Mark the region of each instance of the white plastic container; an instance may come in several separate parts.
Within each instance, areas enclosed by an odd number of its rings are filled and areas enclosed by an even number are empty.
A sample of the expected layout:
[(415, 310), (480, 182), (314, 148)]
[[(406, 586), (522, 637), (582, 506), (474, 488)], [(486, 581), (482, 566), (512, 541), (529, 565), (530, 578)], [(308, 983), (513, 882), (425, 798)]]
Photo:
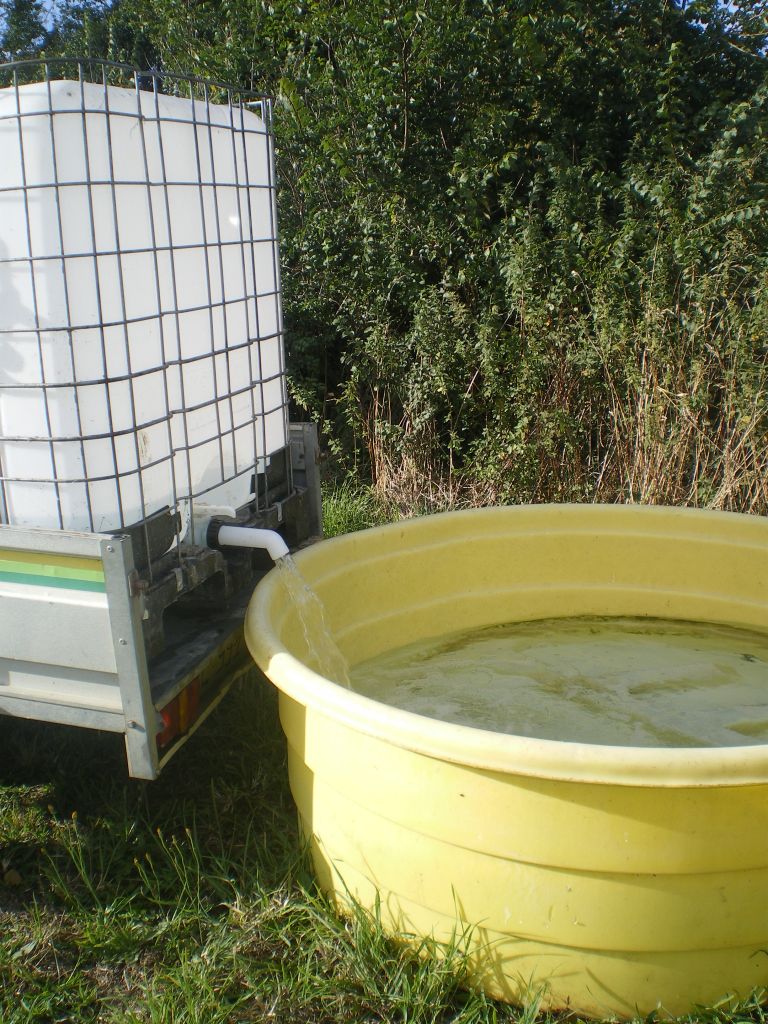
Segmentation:
[(235, 509), (250, 500), (255, 472), (288, 443), (271, 138), (263, 117), (246, 108), (71, 81), (52, 81), (0, 90), (0, 521), (17, 525), (105, 531), (130, 525), (169, 505), (188, 515), (191, 499)]

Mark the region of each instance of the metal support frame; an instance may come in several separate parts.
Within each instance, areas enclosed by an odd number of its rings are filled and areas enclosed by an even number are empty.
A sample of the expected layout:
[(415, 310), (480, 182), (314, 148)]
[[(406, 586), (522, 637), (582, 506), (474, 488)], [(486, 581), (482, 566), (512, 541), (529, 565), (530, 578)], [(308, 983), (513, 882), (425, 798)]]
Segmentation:
[(141, 592), (132, 593), (131, 580), (135, 571), (130, 538), (123, 536), (105, 537), (101, 542), (101, 555), (104, 566), (107, 601), (110, 614), (110, 625), (123, 708), (126, 750), (131, 777), (155, 779), (158, 769), (158, 758), (155, 740), (158, 730), (158, 717), (153, 704), (142, 629), (143, 602)]
[(290, 423), (289, 430), (291, 457), (294, 483), (306, 492), (309, 505), (308, 524), (308, 536), (320, 539), (323, 535), (322, 505), (319, 444), (317, 426), (313, 423)]
[[(31, 309), (22, 330), (37, 339), (36, 371), (0, 385), (0, 395), (42, 397), (45, 415), (40, 436), (28, 436), (19, 424), (0, 438), (0, 523), (14, 523), (13, 487), (43, 486), (58, 528), (73, 529), (64, 506), (77, 493), (85, 503), (83, 529), (105, 529), (93, 496), (108, 486), (116, 487), (118, 519), (107, 528), (146, 533), (135, 554), (153, 547), (147, 525), (161, 509), (147, 498), (146, 481), (152, 473), (168, 473), (168, 503), (175, 542), (168, 545), (182, 564), (185, 522), (174, 513), (183, 505), (191, 521), (195, 501), (206, 503), (206, 494), (237, 479), (255, 479), (254, 505), (265, 512), (269, 503), (263, 464), (276, 452), (266, 424), (281, 419), (287, 443), (288, 419), (277, 232), (272, 103), (270, 97), (230, 85), (135, 68), (128, 65), (87, 58), (52, 58), (0, 63), (0, 84), (15, 101), (0, 111), (0, 127), (14, 135), (21, 178), (5, 188), (0, 181), (0, 197), (9, 203), (21, 193), (26, 237), (7, 254), (0, 243), (0, 290), (23, 278), (31, 289)], [(3, 445), (44, 444), (48, 450), (49, 472), (37, 467), (29, 480), (3, 466)], [(84, 251), (73, 251), (63, 210), (73, 189), (88, 196)], [(154, 269), (146, 281), (147, 309), (133, 312), (127, 299), (129, 261), (149, 258)], [(123, 174), (112, 144), (121, 124), (135, 126), (140, 166), (132, 174)], [(150, 368), (133, 366), (132, 339), (137, 329), (157, 330), (163, 358)], [(79, 129), (72, 138), (83, 172), (76, 178), (61, 167), (59, 117), (78, 118)], [(162, 418), (149, 421), (139, 402), (144, 379), (147, 373), (162, 374), (165, 406)], [(47, 322), (38, 282), (48, 275), (61, 276), (65, 304), (58, 320)], [(77, 367), (82, 338), (87, 331), (97, 336), (104, 374), (82, 380)], [(193, 176), (174, 173), (167, 128), (184, 132), (194, 154)], [(55, 196), (53, 235), (42, 250), (34, 229), (33, 204), (46, 194)], [(181, 198), (199, 209), (200, 238), (175, 238), (174, 204)], [(123, 240), (127, 194), (134, 195), (149, 232), (141, 247)], [(75, 273), (95, 289), (94, 321), (85, 323), (79, 315), (69, 276)], [(202, 292), (182, 294), (185, 260), (203, 254), (205, 270)], [(25, 128), (33, 129), (51, 170), (43, 182), (34, 178)], [(97, 394), (107, 410), (108, 424), (95, 428), (82, 413), (83, 396)], [(201, 359), (200, 371), (213, 390), (194, 399), (185, 393), (185, 378)], [(114, 267), (118, 318), (107, 324), (104, 267)], [(218, 450), (216, 469), (191, 470), (196, 449), (205, 444)], [(79, 101), (62, 113), (54, 89), (61, 82), (72, 81)], [(71, 404), (78, 430), (59, 428), (53, 414), (65, 399)], [(93, 137), (96, 124), (104, 128), (109, 167), (105, 178)], [(213, 434), (191, 435), (188, 421), (199, 414), (216, 420)], [(23, 89), (42, 84), (39, 109), (23, 105)], [(93, 470), (91, 453), (111, 445), (109, 467)], [(125, 492), (138, 488), (143, 514), (128, 513)], [(52, 375), (47, 347), (55, 343), (58, 358), (70, 368)], [(251, 404), (247, 423), (232, 415), (237, 397)], [(12, 344), (21, 327), (0, 325), (0, 344)], [(197, 315), (194, 344), (182, 345), (188, 317)], [(165, 443), (153, 442), (151, 455), (142, 433), (162, 430), (166, 432)], [(262, 347), (276, 345), (276, 366), (263, 365)], [(107, 197), (109, 208), (99, 236), (98, 197)], [(236, 231), (226, 213), (230, 200), (236, 202)], [(246, 359), (249, 373), (235, 376), (233, 365)], [(233, 333), (228, 322), (243, 316), (242, 333)], [(119, 393), (129, 412), (113, 407)], [(165, 98), (182, 106), (173, 114)], [(171, 398), (171, 378), (181, 394)], [(251, 447), (239, 440), (252, 432)], [(256, 153), (261, 164), (249, 168)], [(65, 470), (62, 453), (70, 452)]]

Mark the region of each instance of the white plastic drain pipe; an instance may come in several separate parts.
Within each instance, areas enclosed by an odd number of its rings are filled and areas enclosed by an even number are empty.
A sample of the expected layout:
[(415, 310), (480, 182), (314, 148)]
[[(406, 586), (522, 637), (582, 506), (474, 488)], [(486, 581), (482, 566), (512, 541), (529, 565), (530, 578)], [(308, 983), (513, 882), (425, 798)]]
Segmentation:
[(265, 549), (275, 562), (289, 554), (289, 549), (282, 537), (276, 532), (272, 530), (238, 526), (220, 525), (216, 537), (216, 543), (221, 546)]

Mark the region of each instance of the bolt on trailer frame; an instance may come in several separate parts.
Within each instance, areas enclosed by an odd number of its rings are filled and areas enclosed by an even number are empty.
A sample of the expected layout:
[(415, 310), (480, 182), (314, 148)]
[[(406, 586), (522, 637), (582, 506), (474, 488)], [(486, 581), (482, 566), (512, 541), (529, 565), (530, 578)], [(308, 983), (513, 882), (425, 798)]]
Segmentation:
[(0, 713), (124, 733), (131, 776), (152, 779), (251, 663), (242, 640), (242, 616), (254, 582), (266, 567), (257, 552), (211, 547), (208, 530), (216, 521), (281, 530), (294, 547), (321, 533), (316, 430), (311, 424), (288, 424), (276, 217), (274, 151), (270, 98), (224, 85), (97, 61), (61, 59), (0, 65), (0, 497)]

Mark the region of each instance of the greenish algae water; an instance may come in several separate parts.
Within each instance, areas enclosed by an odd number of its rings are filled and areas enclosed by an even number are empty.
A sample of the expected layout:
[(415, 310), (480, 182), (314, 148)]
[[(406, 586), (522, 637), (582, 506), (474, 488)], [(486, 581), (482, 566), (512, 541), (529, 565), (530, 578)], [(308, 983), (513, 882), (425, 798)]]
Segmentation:
[(351, 674), (352, 689), (369, 697), (424, 716), (498, 732), (563, 741), (642, 747), (709, 747), (768, 743), (768, 634), (723, 625), (643, 618), (573, 618), (506, 624), (440, 637), (400, 648), (355, 666)]

